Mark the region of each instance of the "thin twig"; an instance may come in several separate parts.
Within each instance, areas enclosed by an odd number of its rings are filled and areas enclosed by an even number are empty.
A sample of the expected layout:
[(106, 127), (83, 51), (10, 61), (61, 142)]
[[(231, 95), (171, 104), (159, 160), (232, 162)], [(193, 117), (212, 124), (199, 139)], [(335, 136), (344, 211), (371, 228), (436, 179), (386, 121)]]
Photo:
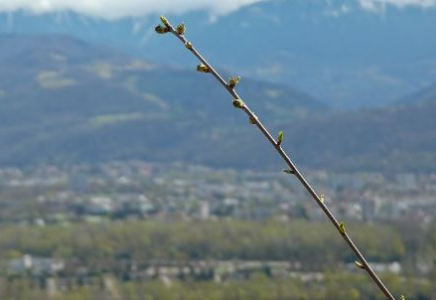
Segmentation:
[[(185, 37), (185, 28), (184, 24), (179, 25), (176, 30), (165, 17), (161, 17), (164, 26), (160, 25), (155, 29), (159, 33), (165, 33), (170, 32), (176, 36), (185, 46), (190, 51), (199, 59), (204, 66), (207, 73), (211, 73), (232, 96), (234, 100), (235, 107), (240, 108), (248, 115), (250, 122), (256, 126), (268, 140), (283, 159), (291, 170), (283, 170), (289, 174), (293, 174), (305, 188), (323, 211), (331, 222), (336, 228), (347, 244), (357, 257), (356, 265), (367, 272), (371, 278), (387, 298), (391, 300), (396, 300), (381, 280), (373, 270), (365, 258), (346, 231), (345, 223), (338, 221), (333, 214), (325, 204), (323, 195), (319, 196), (303, 176), (294, 163), (281, 147), (281, 142), (284, 133), (280, 132), (278, 141), (276, 141), (259, 119), (246, 104), (242, 100), (234, 88), (235, 84), (229, 84), (221, 76), (192, 45)], [(405, 299), (402, 295), (400, 299)]]

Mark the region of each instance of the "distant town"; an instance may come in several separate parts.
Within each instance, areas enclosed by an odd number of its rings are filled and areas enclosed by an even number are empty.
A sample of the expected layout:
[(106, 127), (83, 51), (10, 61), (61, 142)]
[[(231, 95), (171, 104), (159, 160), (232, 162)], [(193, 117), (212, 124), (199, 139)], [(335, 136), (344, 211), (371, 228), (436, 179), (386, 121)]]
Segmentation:
[[(80, 164), (67, 167), (61, 167), (50, 165), (26, 169), (10, 168), (0, 168), (0, 222), (43, 226), (47, 224), (77, 222), (102, 222), (109, 220), (138, 218), (151, 219), (209, 220), (227, 218), (246, 220), (257, 220), (278, 219), (284, 221), (295, 219), (323, 220), (325, 216), (294, 177), (281, 172), (240, 171), (228, 169), (219, 170), (201, 166), (186, 165), (181, 163), (159, 164), (140, 161), (112, 162), (98, 165)], [(430, 222), (436, 219), (436, 174), (399, 174), (387, 175), (379, 173), (332, 173), (309, 170), (304, 173), (317, 192), (324, 195), (326, 203), (339, 218), (353, 221), (378, 222), (407, 218)]]
[[(198, 286), (210, 281), (217, 290), (230, 287), (225, 283), (235, 282), (255, 288), (257, 275), (269, 279), (261, 284), (279, 285), (282, 279), (290, 280), (300, 287), (307, 286), (309, 291), (316, 291), (319, 284), (327, 285), (341, 280), (341, 273), (332, 281), (328, 271), (331, 267), (351, 274), (354, 280), (366, 282), (354, 264), (354, 258), (342, 249), (343, 243), (332, 229), (324, 226), (325, 217), (295, 177), (279, 170), (271, 172), (249, 170), (217, 169), (180, 163), (161, 164), (139, 161), (62, 166), (48, 165), (29, 168), (0, 168), (0, 227), (2, 231), (0, 247), (0, 293), (16, 295), (17, 290), (9, 291), (6, 284), (23, 284), (30, 293), (38, 291), (53, 298), (69, 295), (89, 295), (90, 299), (103, 295), (128, 295), (128, 286), (159, 286), (159, 293), (169, 292), (182, 293), (172, 288), (176, 282), (195, 282)], [(436, 174), (331, 173), (317, 170), (303, 170), (308, 180), (338, 218), (359, 229), (353, 231), (365, 251), (370, 254), (371, 264), (376, 272), (404, 279), (411, 274), (416, 277), (413, 284), (431, 285), (434, 267), (423, 253), (427, 253), (424, 237), (431, 234), (436, 218)]]

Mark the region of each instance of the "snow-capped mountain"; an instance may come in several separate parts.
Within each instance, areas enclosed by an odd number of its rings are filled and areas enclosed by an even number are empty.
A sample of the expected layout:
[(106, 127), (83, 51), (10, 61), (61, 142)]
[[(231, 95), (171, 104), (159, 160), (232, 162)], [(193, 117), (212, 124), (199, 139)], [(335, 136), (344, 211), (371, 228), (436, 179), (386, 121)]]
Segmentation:
[[(236, 73), (265, 80), (281, 82), (308, 92), (314, 96), (338, 108), (384, 105), (406, 94), (412, 93), (432, 83), (436, 74), (436, 13), (433, 0), (420, 1), (370, 0), (276, 0), (255, 3), (225, 15), (218, 16), (202, 11), (189, 12), (167, 16), (175, 23), (186, 21), (189, 37), (215, 65)], [(158, 21), (158, 14), (149, 14), (143, 17), (128, 17), (113, 20), (86, 16), (72, 11), (41, 14), (18, 11), (14, 13), (3, 13), (0, 17), (0, 31), (4, 33), (64, 33), (96, 43), (106, 44), (137, 56), (161, 63), (189, 67), (195, 62), (173, 38), (154, 35), (153, 29)], [(399, 5), (402, 3), (416, 3), (421, 5)]]

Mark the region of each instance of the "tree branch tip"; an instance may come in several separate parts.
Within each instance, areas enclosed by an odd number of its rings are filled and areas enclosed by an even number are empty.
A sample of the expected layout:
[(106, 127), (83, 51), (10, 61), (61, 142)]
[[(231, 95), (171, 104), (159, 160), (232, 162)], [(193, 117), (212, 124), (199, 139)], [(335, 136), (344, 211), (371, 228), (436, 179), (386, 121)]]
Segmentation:
[(165, 16), (161, 15), (160, 18), (160, 19), (164, 25), (168, 28), (170, 28), (170, 24), (168, 20)]
[[(284, 136), (283, 130), (279, 132), (277, 141), (275, 141), (271, 134), (238, 96), (234, 89), (239, 82), (241, 78), (240, 76), (234, 77), (230, 77), (229, 81), (226, 83), (219, 73), (215, 71), (209, 63), (203, 59), (201, 55), (194, 49), (192, 43), (187, 41), (184, 36), (186, 28), (184, 23), (179, 24), (175, 29), (164, 16), (160, 16), (160, 19), (164, 25), (158, 25), (154, 30), (159, 34), (164, 34), (170, 32), (174, 34), (184, 43), (185, 47), (193, 53), (202, 63), (197, 66), (197, 71), (204, 73), (212, 73), (233, 97), (234, 99), (232, 103), (235, 108), (242, 109), (249, 115), (249, 120), (250, 124), (255, 124), (281, 155), (291, 168), (287, 170), (283, 170), (284, 173), (296, 175), (301, 182), (324, 211), (329, 218), (353, 251), (359, 254), (359, 249), (353, 243), (351, 239), (347, 234), (344, 222), (337, 222), (333, 214), (328, 210), (324, 204), (325, 199), (324, 194), (318, 196), (312, 187), (306, 182), (304, 177), (298, 171), (281, 147)], [(373, 280), (379, 287), (388, 299), (395, 299), (389, 291), (384, 287), (383, 283), (366, 263), (364, 257), (359, 255), (360, 261), (355, 261), (356, 266), (361, 269), (365, 269), (370, 273)], [(407, 300), (402, 294), (398, 300)]]

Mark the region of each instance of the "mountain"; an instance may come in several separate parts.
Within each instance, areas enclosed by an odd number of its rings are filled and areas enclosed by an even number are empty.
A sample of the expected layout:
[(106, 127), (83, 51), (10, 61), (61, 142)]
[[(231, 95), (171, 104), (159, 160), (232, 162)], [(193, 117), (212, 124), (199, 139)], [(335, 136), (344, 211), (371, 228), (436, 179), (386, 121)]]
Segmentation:
[[(298, 121), (293, 120), (272, 125), (272, 132), (284, 131), (285, 135), (283, 146), (290, 154), (298, 166), (333, 171), (358, 172), (362, 171), (391, 173), (400, 172), (421, 172), (432, 173), (436, 168), (436, 120), (434, 116), (436, 112), (436, 96), (429, 100), (406, 105), (393, 105), (387, 108), (364, 110), (353, 112), (337, 112), (314, 116)], [(206, 154), (196, 157), (197, 162), (209, 164), (216, 166), (236, 166), (248, 168), (272, 168), (279, 169), (285, 167), (278, 157), (259, 133), (242, 126), (224, 138), (225, 142), (218, 144), (207, 143)]]
[[(274, 124), (269, 124), (273, 133), (283, 129), (285, 135), (283, 146), (298, 166), (332, 171), (349, 172), (373, 171), (390, 173), (401, 172), (433, 173), (436, 168), (436, 96), (436, 85), (417, 94), (413, 99), (407, 103), (396, 103), (387, 107), (375, 109), (363, 109), (353, 112), (327, 112), (323, 114), (313, 114), (301, 120), (290, 120)], [(247, 127), (242, 126), (232, 132), (225, 138), (226, 142), (219, 144), (208, 144), (208, 150), (206, 155), (202, 154), (200, 162), (215, 165), (235, 165), (252, 168), (272, 168), (279, 169), (284, 167), (283, 162), (278, 159), (276, 154), (258, 132)], [(269, 120), (264, 118), (259, 111), (262, 120)], [(224, 158), (220, 153), (227, 154)]]
[[(24, 166), (48, 163), (96, 162), (113, 160), (138, 159), (153, 161), (182, 161), (219, 167), (270, 169), (281, 169), (283, 164), (260, 133), (248, 123), (245, 114), (233, 108), (230, 97), (211, 76), (184, 69), (154, 64), (128, 56), (120, 52), (62, 35), (6, 35), (0, 37), (0, 156), (0, 166)], [(433, 172), (436, 166), (436, 87), (432, 86), (388, 107), (347, 112), (335, 112), (311, 97), (285, 86), (243, 78), (238, 88), (241, 95), (273, 133), (284, 129), (285, 137), (283, 144), (298, 164), (305, 167), (344, 171), (398, 171)]]
[(289, 124), (281, 126), (290, 134), (290, 139), (296, 141), (293, 153), (302, 163), (316, 168), (355, 171), (418, 172), (434, 172), (436, 165), (436, 120), (434, 116), (436, 112), (436, 96), (426, 101), (419, 101), (413, 104), (401, 105), (394, 105), (388, 108), (367, 110), (351, 113), (340, 113), (310, 122), (305, 122), (301, 124)]
[[(247, 121), (240, 119), (232, 105), (228, 95), (211, 76), (200, 74), (194, 71), (152, 64), (104, 47), (94, 45), (63, 35), (6, 35), (0, 37), (0, 142), (2, 146), (0, 153), (0, 165), (24, 165), (44, 163), (68, 163), (78, 161), (92, 162), (117, 159), (176, 160), (201, 161), (206, 142), (212, 140), (216, 145), (225, 142), (219, 139)], [(275, 122), (281, 122), (289, 119), (300, 120), (311, 114), (318, 114), (329, 109), (323, 104), (302, 93), (287, 87), (243, 78), (240, 91), (250, 99), (253, 107)], [(193, 141), (204, 141), (197, 145)]]
[[(423, 89), (433, 80), (436, 63), (436, 11), (435, 7), (421, 8), (413, 5), (399, 7), (375, 1), (341, 0), (322, 1), (318, 0), (282, 0), (278, 1), (264, 1), (244, 7), (230, 14), (214, 18), (203, 12), (192, 12), (170, 17), (175, 23), (186, 21), (189, 37), (215, 64), (236, 73), (287, 85), (311, 92), (315, 97), (339, 109), (381, 106), (394, 102), (397, 98)], [(19, 11), (13, 14), (0, 14), (0, 30), (9, 33), (60, 33), (72, 35), (91, 42), (110, 46), (151, 61), (185, 67), (191, 66), (193, 61), (173, 38), (154, 35), (153, 28), (158, 21), (158, 15), (151, 15), (141, 18), (126, 18), (113, 21), (88, 17), (69, 11), (59, 13), (32, 15), (27, 12)]]
[(301, 123), (297, 126), (293, 124), (282, 125), (291, 133), (293, 139), (299, 142), (299, 146), (294, 153), (306, 164), (319, 168), (326, 166), (332, 169), (353, 171), (358, 170), (383, 171), (422, 172), (434, 172), (436, 165), (436, 120), (434, 116), (436, 112), (436, 83), (420, 91), (404, 97), (388, 107), (377, 109), (370, 109), (362, 110), (351, 113), (338, 113), (328, 114), (324, 117)]
[(434, 101), (435, 98), (436, 100), (436, 84), (433, 84), (419, 91), (403, 97), (398, 101), (396, 103), (400, 105), (406, 105), (411, 103), (430, 102)]

